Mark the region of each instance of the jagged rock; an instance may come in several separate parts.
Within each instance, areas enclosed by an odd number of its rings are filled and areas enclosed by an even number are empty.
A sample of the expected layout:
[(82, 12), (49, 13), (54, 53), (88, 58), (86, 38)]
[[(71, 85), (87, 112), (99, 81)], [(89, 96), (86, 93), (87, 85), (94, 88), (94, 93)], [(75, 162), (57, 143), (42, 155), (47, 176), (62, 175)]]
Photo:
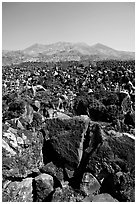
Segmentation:
[(49, 195), (54, 189), (53, 187), (54, 185), (53, 177), (50, 175), (43, 173), (45, 174), (40, 174), (39, 176), (35, 177), (35, 196), (34, 201), (37, 202), (42, 202), (46, 201), (46, 199)]
[(67, 185), (62, 188), (62, 189), (58, 187), (55, 191), (52, 198), (52, 202), (80, 202), (83, 198), (83, 197), (80, 193), (76, 193), (70, 186)]
[(93, 199), (94, 195), (92, 194), (90, 195), (85, 197), (82, 201), (83, 202), (91, 202)]
[[(115, 137), (107, 135), (102, 144), (98, 149), (95, 154), (90, 157), (87, 167), (97, 178), (101, 182), (102, 182), (100, 190), (100, 193), (108, 193), (115, 198), (120, 201), (129, 201), (133, 200), (134, 179), (135, 175), (133, 170), (135, 167), (135, 142), (133, 138), (126, 136), (128, 135), (113, 136)], [(122, 180), (121, 181), (117, 175), (117, 174), (120, 170), (125, 176), (120, 176)], [(120, 189), (123, 188), (123, 190)]]
[(25, 110), (23, 114), (22, 113), (22, 117), (26, 122), (31, 123), (33, 120), (33, 114), (34, 110), (33, 110), (32, 106), (26, 103), (25, 106)]
[(95, 196), (94, 197), (92, 201), (93, 202), (118, 202), (117, 199), (115, 199), (110, 195), (106, 193), (104, 194), (99, 194)]
[(3, 190), (3, 194), (1, 195), (3, 195), (2, 200), (4, 202), (33, 202), (33, 193), (32, 182), (33, 178), (27, 178), (23, 180), (19, 182), (19, 181), (10, 182)]
[(50, 138), (47, 142), (46, 141), (43, 149), (43, 153), (45, 156), (45, 163), (52, 161), (56, 164), (61, 166), (67, 164), (67, 168), (70, 168), (70, 170), (73, 170), (77, 168), (77, 167), (80, 163), (82, 157), (83, 151), (83, 143), (85, 134), (88, 127), (89, 121), (89, 117), (88, 119), (83, 117), (74, 117), (70, 119), (56, 119), (46, 120), (46, 124), (45, 129), (49, 130), (49, 138)]
[(52, 202), (76, 202), (76, 198), (74, 196), (74, 192), (68, 188), (65, 189), (57, 188), (54, 194), (53, 195)]
[(74, 188), (78, 188), (80, 187), (80, 183), (82, 179), (83, 175), (83, 174), (86, 170), (86, 167), (89, 161), (90, 156), (95, 152), (102, 143), (103, 141), (103, 137), (100, 125), (97, 123), (92, 123), (92, 120), (89, 124), (86, 134), (85, 140), (83, 144), (83, 153), (82, 158), (80, 164), (76, 170), (74, 174), (74, 176), (71, 180), (71, 184)]
[(37, 132), (35, 136), (31, 131), (18, 129), (14, 129), (10, 127), (7, 126), (7, 130), (3, 130), (3, 136), (2, 151), (3, 157), (2, 161), (3, 163), (2, 167), (3, 179), (7, 179), (11, 177), (25, 178), (28, 175), (34, 172), (38, 171), (39, 167), (41, 166), (43, 161), (42, 154), (43, 139), (41, 135)]
[(17, 121), (17, 128), (22, 129), (22, 130), (25, 129), (25, 128), (22, 123), (21, 119), (20, 117)]
[(134, 182), (134, 178), (128, 173), (117, 172), (116, 174), (108, 174), (104, 179), (102, 183), (102, 185), (100, 191), (102, 193), (108, 193), (119, 200), (120, 201), (126, 202), (127, 201), (134, 201), (134, 188), (135, 190)]
[[(106, 136), (106, 137), (102, 144), (98, 149), (98, 150), (95, 155), (93, 155), (90, 159), (88, 167), (96, 174), (98, 175), (98, 174), (102, 168), (102, 164), (103, 166), (104, 162), (107, 162), (107, 164), (112, 166), (113, 163), (113, 165), (117, 164), (118, 165), (124, 170), (122, 164), (123, 166), (123, 162), (125, 162), (125, 167), (126, 165), (128, 169), (129, 167), (129, 170), (133, 168), (135, 164), (135, 157), (134, 153), (135, 145), (135, 141), (131, 138), (125, 135), (120, 136), (114, 137), (110, 136)], [(95, 173), (95, 168), (97, 170)], [(130, 155), (129, 153), (130, 151)], [(101, 165), (98, 165), (99, 164)]]
[(64, 179), (63, 169), (58, 167), (53, 164), (53, 162), (51, 162), (41, 167), (40, 170), (42, 173), (46, 173), (51, 175), (52, 176), (56, 177), (58, 180), (58, 181), (62, 182)]
[(85, 194), (86, 195), (91, 195), (98, 192), (100, 188), (100, 184), (96, 178), (90, 173), (86, 172), (88, 173), (84, 173), (82, 180), (82, 182), (80, 186), (80, 188)]
[(70, 170), (69, 167), (68, 169), (66, 165), (65, 169), (65, 173), (66, 171), (67, 176), (69, 179), (73, 177), (74, 173), (74, 170)]
[(55, 117), (63, 120), (64, 119), (71, 119), (71, 117), (64, 113), (59, 111), (58, 110), (55, 114)]
[(86, 93), (84, 93), (81, 95), (76, 97), (74, 103), (74, 110), (77, 115), (83, 115), (81, 114), (85, 115), (86, 114), (90, 116), (91, 120), (98, 121), (107, 121), (106, 107), (105, 106), (101, 101), (102, 100), (97, 100), (97, 98), (92, 94), (90, 95)]

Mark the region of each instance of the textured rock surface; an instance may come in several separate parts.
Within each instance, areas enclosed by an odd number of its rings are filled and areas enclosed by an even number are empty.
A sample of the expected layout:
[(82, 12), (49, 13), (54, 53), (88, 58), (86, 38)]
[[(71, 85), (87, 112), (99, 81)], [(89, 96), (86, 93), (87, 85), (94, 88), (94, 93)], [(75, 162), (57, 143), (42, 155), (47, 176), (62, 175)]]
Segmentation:
[(62, 188), (56, 188), (55, 193), (54, 193), (52, 198), (52, 202), (80, 202), (83, 198), (83, 197), (80, 193), (76, 193), (70, 186), (67, 185), (65, 186), (61, 189)]
[[(135, 157), (134, 153), (135, 149), (135, 139), (133, 135), (125, 133), (121, 133), (105, 129), (101, 123), (91, 121), (87, 116), (77, 116), (70, 119), (47, 119), (44, 124), (39, 126), (39, 118), (37, 114), (33, 114), (34, 118), (31, 124), (37, 127), (33, 133), (31, 128), (25, 129), (22, 121), (20, 125), (13, 120), (3, 126), (2, 150), (3, 156), (3, 182), (3, 191), (2, 200), (8, 202), (12, 201), (15, 202), (46, 202), (50, 201), (55, 202), (102, 202), (131, 201), (135, 202)], [(41, 132), (37, 130), (41, 128)]]
[(83, 175), (86, 170), (86, 167), (88, 163), (90, 156), (94, 154), (96, 150), (96, 148), (97, 150), (102, 143), (103, 141), (103, 135), (101, 130), (101, 126), (97, 123), (92, 123), (92, 120), (89, 124), (86, 134), (85, 139), (83, 145), (83, 153), (82, 158), (80, 164), (76, 170), (74, 174), (74, 177), (71, 181), (74, 188), (78, 188), (80, 187), (80, 183), (82, 180)]
[[(120, 201), (134, 200), (133, 199), (134, 195), (133, 191), (135, 183), (135, 176), (134, 172), (135, 164), (135, 153), (134, 155), (135, 147), (135, 140), (125, 135), (121, 136), (113, 136), (115, 137), (105, 135), (107, 136), (106, 137), (103, 142), (103, 144), (99, 147), (97, 152), (90, 158), (88, 166), (87, 166), (93, 174), (94, 175), (102, 182), (100, 190), (101, 193), (108, 193), (112, 196)], [(120, 178), (116, 174), (122, 170), (123, 174)]]
[[(67, 164), (67, 166), (71, 169), (76, 169), (79, 164), (81, 160), (82, 154), (83, 153), (79, 151), (80, 148), (82, 152), (83, 138), (85, 133), (87, 128), (88, 128), (88, 121), (82, 117), (73, 117), (75, 118), (61, 120), (59, 119), (46, 120), (46, 127), (45, 127), (49, 132), (49, 136), (50, 140), (46, 142), (44, 152), (44, 154), (48, 156), (47, 161), (51, 160), (61, 166)], [(45, 158), (45, 162), (46, 164), (46, 160)], [(48, 151), (48, 152), (45, 151), (49, 150)]]
[(53, 187), (54, 185), (53, 177), (47, 174), (40, 174), (39, 176), (35, 177), (34, 183), (35, 193), (36, 191), (34, 201), (36, 202), (40, 202), (47, 201), (45, 200), (54, 189)]
[(134, 179), (132, 174), (128, 173), (117, 172), (116, 174), (107, 174), (107, 175), (104, 179), (101, 186), (100, 192), (103, 193), (108, 193), (112, 195), (112, 196), (116, 198), (120, 201), (125, 201), (123, 202), (129, 201), (133, 201), (134, 199), (134, 192), (135, 188), (134, 183)]
[(31, 123), (33, 120), (33, 114), (34, 110), (33, 110), (32, 106), (28, 105), (30, 104), (25, 104), (25, 110), (23, 114), (22, 113), (22, 117), (26, 122)]
[(15, 129), (9, 126), (4, 126), (3, 133), (2, 154), (3, 158), (2, 162), (3, 174), (3, 179), (7, 179), (10, 177), (24, 177), (24, 179), (28, 175), (34, 172), (38, 171), (39, 167), (41, 166), (43, 161), (42, 154), (43, 139), (41, 135), (37, 133), (38, 134), (35, 134), (28, 130)]
[(106, 194), (100, 194), (96, 195), (93, 199), (92, 202), (119, 202), (111, 196), (112, 195)]
[(46, 173), (54, 177), (55, 179), (56, 177), (59, 182), (60, 180), (60, 184), (64, 179), (63, 169), (59, 167), (58, 167), (54, 164), (52, 163), (54, 162), (51, 162), (41, 167), (40, 170), (42, 173)]
[(2, 200), (4, 202), (32, 202), (33, 200), (33, 196), (32, 189), (33, 191), (32, 184), (32, 180), (34, 179), (30, 178), (26, 178), (26, 179), (21, 180), (23, 181), (17, 182), (18, 181), (11, 182), (7, 185), (5, 187), (3, 191), (3, 195)]
[[(57, 63), (52, 62), (48, 63), (42, 62), (29, 62), (2, 67), (2, 125), (3, 129), (2, 136), (2, 189), (3, 193), (2, 198), (5, 202), (17, 201), (22, 202), (43, 202), (60, 201), (88, 202), (97, 201), (104, 202), (111, 201), (128, 202), (135, 201), (135, 61), (129, 61), (126, 57), (124, 61), (110, 60), (100, 61), (96, 55), (95, 59), (90, 56), (90, 60), (82, 57), (80, 61), (69, 61), (60, 62), (58, 57), (54, 55), (53, 50), (51, 50), (54, 59)], [(66, 47), (72, 57), (77, 54), (71, 50), (72, 46), (69, 43), (63, 44), (59, 42), (60, 56), (65, 56), (66, 60), (69, 58), (63, 50), (62, 45)], [(39, 53), (40, 59), (50, 61), (49, 57)], [(9, 54), (10, 61), (14, 55), (21, 55), (19, 51)], [(39, 50), (39, 45), (32, 46), (35, 53), (35, 48)], [(104, 46), (97, 44), (98, 48), (104, 49)]]
[(97, 179), (90, 173), (86, 172), (88, 173), (84, 173), (82, 180), (82, 182), (80, 188), (85, 194), (86, 195), (91, 195), (98, 192), (101, 186)]

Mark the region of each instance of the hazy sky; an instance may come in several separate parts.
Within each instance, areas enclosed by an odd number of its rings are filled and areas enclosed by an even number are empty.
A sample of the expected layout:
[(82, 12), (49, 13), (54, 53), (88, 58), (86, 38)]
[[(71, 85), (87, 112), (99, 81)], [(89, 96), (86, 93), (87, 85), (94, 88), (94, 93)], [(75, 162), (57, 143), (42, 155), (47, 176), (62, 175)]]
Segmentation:
[(19, 49), (23, 49), (30, 46), (35, 43), (48, 44), (60, 41), (73, 42), (85, 42), (90, 45), (92, 45), (98, 42), (119, 50), (135, 51), (135, 3), (117, 2), (112, 3), (112, 2), (101, 3), (99, 2), (93, 3), (95, 2), (79, 2), (75, 3), (71, 2), (67, 3), (63, 2), (58, 3), (50, 2), (45, 2), (39, 3), (33, 2), (29, 3), (25, 2), (3, 2), (2, 5), (2, 49), (12, 49), (14, 50)]

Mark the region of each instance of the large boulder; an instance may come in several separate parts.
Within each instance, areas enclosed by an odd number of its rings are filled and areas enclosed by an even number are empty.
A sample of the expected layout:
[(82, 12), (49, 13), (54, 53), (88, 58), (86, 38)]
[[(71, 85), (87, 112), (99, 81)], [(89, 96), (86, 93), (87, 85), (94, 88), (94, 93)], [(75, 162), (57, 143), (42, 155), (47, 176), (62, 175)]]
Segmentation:
[(106, 109), (104, 104), (99, 100), (98, 100), (93, 96), (95, 95), (90, 95), (84, 94), (86, 95), (81, 95), (75, 98), (74, 105), (74, 110), (77, 115), (89, 115), (92, 120), (97, 121), (107, 121), (106, 113)]
[(46, 132), (48, 135), (49, 140), (45, 141), (44, 147), (43, 148), (44, 160), (45, 164), (51, 161), (53, 161), (56, 165), (61, 166), (67, 164), (67, 168), (74, 169), (78, 168), (77, 167), (80, 163), (82, 157), (83, 151), (83, 145), (84, 137), (86, 133), (90, 119), (87, 117), (82, 116), (80, 117), (75, 117), (68, 119), (61, 119), (55, 118), (50, 120), (46, 120), (46, 124), (44, 128), (45, 130), (46, 128)]
[(93, 123), (95, 122), (90, 121), (90, 123), (89, 123), (85, 138), (84, 139), (83, 148), (83, 152), (81, 161), (78, 167), (75, 171), (74, 173), (74, 177), (71, 180), (71, 184), (74, 188), (78, 188), (80, 187), (80, 183), (82, 180), (82, 178), (85, 171), (86, 173), (86, 167), (89, 161), (91, 155), (95, 154), (95, 153), (101, 144), (102, 144), (104, 135), (103, 134), (101, 127), (98, 123)]
[(32, 184), (33, 178), (27, 178), (20, 181), (8, 181), (8, 183), (6, 182), (3, 187), (5, 188), (3, 188), (2, 197), (2, 201), (5, 202), (33, 202), (33, 189)]
[[(134, 200), (134, 193), (135, 177), (134, 173), (135, 165), (135, 142), (134, 138), (130, 137), (129, 138), (127, 134), (118, 134), (114, 135), (110, 134), (112, 135), (106, 135), (103, 142), (98, 149), (95, 154), (90, 157), (87, 167), (96, 177), (100, 182), (102, 182), (100, 190), (100, 193), (107, 193), (114, 197), (115, 198), (120, 201), (129, 201)], [(122, 176), (118, 177), (117, 174), (118, 172), (122, 172)]]
[(42, 135), (37, 132), (35, 135), (33, 132), (23, 129), (15, 129), (8, 125), (3, 126), (3, 134), (2, 151), (2, 155), (3, 157), (2, 162), (2, 166), (3, 180), (11, 179), (13, 178), (16, 180), (15, 178), (24, 178), (33, 173), (34, 172), (38, 172), (40, 167), (43, 163), (42, 149), (43, 143), (43, 139)]
[(113, 174), (115, 173), (107, 174), (107, 175), (104, 179), (101, 186), (100, 193), (108, 193), (114, 197), (118, 199), (117, 200), (124, 202), (130, 202), (135, 200), (135, 187), (133, 175), (129, 173), (117, 172), (118, 173)]

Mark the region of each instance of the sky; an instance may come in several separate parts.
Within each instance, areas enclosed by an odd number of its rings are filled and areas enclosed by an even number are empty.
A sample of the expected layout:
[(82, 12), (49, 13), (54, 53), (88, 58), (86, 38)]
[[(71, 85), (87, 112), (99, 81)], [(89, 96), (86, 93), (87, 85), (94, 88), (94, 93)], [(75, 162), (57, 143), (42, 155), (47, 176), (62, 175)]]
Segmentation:
[(61, 41), (66, 42), (71, 42), (75, 43), (80, 42), (84, 42), (90, 45), (101, 43), (115, 49), (120, 50), (131, 51), (135, 51), (135, 3), (133, 2), (74, 2), (7, 2), (2, 2), (2, 49), (7, 50), (15, 50), (24, 49), (36, 43), (45, 44), (49, 44)]

